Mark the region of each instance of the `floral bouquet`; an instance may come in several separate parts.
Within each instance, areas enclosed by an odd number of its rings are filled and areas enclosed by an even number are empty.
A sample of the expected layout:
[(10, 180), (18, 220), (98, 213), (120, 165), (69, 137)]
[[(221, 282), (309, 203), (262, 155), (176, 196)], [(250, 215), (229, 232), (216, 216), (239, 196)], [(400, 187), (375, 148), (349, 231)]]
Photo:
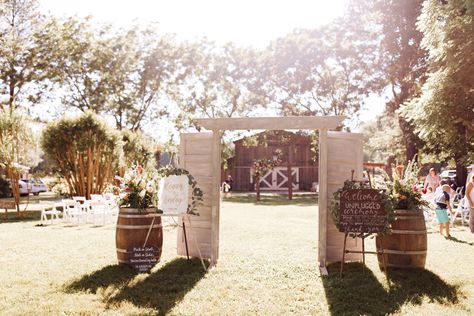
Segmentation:
[(127, 170), (123, 178), (116, 177), (121, 183), (120, 187), (122, 192), (120, 202), (119, 200), (119, 205), (129, 207), (131, 208), (144, 209), (157, 204), (157, 197), (159, 178), (158, 173), (153, 171), (146, 171), (141, 165), (137, 164)]
[(417, 175), (419, 170), (415, 161), (409, 161), (406, 167), (402, 165), (397, 165), (393, 170), (392, 176), (393, 178), (393, 182), (387, 179), (387, 186), (389, 194), (391, 194), (395, 200), (396, 205), (396, 209), (415, 210), (419, 210), (422, 205), (428, 205), (426, 201), (422, 199), (421, 193), (417, 189), (416, 185), (418, 181)]

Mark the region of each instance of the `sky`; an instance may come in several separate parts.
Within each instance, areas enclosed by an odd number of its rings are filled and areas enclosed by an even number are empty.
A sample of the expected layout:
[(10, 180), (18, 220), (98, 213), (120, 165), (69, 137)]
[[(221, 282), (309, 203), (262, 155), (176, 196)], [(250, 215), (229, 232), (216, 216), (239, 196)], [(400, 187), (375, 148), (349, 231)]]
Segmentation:
[(90, 0), (70, 1), (60, 0), (40, 0), (43, 10), (58, 16), (76, 15), (81, 16), (93, 15), (98, 21), (111, 22), (124, 26), (136, 23), (145, 24), (154, 21), (159, 23), (162, 31), (176, 34), (178, 38), (191, 39), (205, 36), (219, 43), (224, 43), (231, 41), (242, 45), (263, 48), (272, 40), (289, 32), (298, 27), (307, 28), (313, 28), (331, 21), (342, 13), (348, 0), (283, 0), (189, 0)]
[[(189, 40), (205, 37), (219, 44), (223, 44), (231, 41), (242, 46), (250, 46), (258, 48), (264, 48), (273, 40), (290, 32), (296, 28), (314, 28), (330, 22), (342, 14), (348, 0), (207, 0), (110, 0), (82, 0), (78, 1), (54, 0), (40, 0), (41, 9), (45, 12), (60, 17), (75, 15), (82, 17), (90, 15), (99, 23), (112, 23), (122, 27), (126, 27), (135, 24), (146, 24), (157, 21), (162, 32), (167, 33), (174, 33), (178, 39)], [(385, 102), (382, 97), (373, 96), (367, 100), (360, 113), (360, 122), (372, 119), (382, 112)], [(354, 122), (351, 128), (358, 130)]]

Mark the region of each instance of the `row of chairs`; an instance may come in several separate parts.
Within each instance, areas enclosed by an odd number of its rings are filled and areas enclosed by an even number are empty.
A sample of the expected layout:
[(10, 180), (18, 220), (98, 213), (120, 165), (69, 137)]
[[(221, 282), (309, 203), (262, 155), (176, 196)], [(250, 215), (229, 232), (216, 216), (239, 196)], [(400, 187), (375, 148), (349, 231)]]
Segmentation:
[[(71, 223), (77, 225), (84, 223), (92, 223), (95, 225), (104, 225), (115, 222), (118, 211), (117, 196), (111, 195), (101, 195), (93, 194), (89, 200), (81, 196), (76, 196), (71, 199), (64, 199), (55, 202), (49, 201), (44, 201), (40, 202), (42, 208), (41, 217), (41, 223), (43, 224), (49, 221), (52, 225), (56, 221), (60, 221), (60, 215), (62, 215), (62, 221)], [(48, 214), (50, 218), (48, 220)], [(62, 211), (59, 210), (61, 207)]]

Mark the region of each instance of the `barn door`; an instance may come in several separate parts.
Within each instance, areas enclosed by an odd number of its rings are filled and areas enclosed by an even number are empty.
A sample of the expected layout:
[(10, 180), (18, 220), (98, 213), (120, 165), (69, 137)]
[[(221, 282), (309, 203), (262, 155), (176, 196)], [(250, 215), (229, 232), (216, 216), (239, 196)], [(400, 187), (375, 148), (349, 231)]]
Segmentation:
[[(191, 226), (186, 222), (186, 228), (188, 243), (189, 254), (193, 257), (198, 257), (199, 255), (194, 239), (194, 235), (197, 240), (197, 244), (203, 257), (211, 260), (212, 220), (211, 205), (213, 168), (212, 165), (213, 141), (213, 133), (202, 133), (189, 133), (181, 134), (180, 143), (180, 156), (179, 154), (180, 167), (189, 171), (195, 178), (204, 195), (204, 201), (202, 205), (198, 207), (197, 211), (201, 216), (191, 216)], [(179, 226), (178, 233), (177, 251), (179, 255), (186, 256), (186, 251), (183, 230)]]
[[(260, 190), (265, 191), (284, 191), (288, 190), (288, 172), (287, 167), (275, 167), (262, 176), (260, 180)], [(299, 169), (296, 167), (292, 167), (292, 186), (293, 190), (299, 190)]]
[[(327, 176), (328, 212), (335, 191), (343, 186), (345, 180), (351, 179), (351, 170), (355, 170), (354, 178), (361, 180), (363, 169), (363, 143), (362, 134), (329, 131), (327, 135)], [(327, 217), (326, 238), (326, 263), (341, 261), (342, 257), (344, 234), (339, 232), (333, 222), (329, 212)], [(361, 239), (347, 238), (347, 250), (361, 250)], [(357, 261), (362, 259), (361, 254), (351, 254), (345, 256), (347, 261)]]

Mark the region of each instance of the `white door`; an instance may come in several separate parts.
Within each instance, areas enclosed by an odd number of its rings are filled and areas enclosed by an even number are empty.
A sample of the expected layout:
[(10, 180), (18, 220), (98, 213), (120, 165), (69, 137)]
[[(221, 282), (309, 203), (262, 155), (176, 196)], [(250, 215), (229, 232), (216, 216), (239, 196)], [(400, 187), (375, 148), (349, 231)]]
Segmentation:
[[(275, 167), (274, 169), (269, 171), (261, 177), (260, 182), (260, 189), (263, 191), (279, 191), (288, 190), (288, 172), (287, 167)], [(293, 190), (299, 190), (299, 168), (295, 167), (291, 167), (292, 179), (292, 186)]]
[[(212, 165), (212, 149), (213, 133), (200, 132), (202, 133), (187, 133), (181, 134), (180, 153), (180, 167), (186, 169), (193, 175), (204, 194), (204, 202), (198, 207), (197, 211), (201, 216), (193, 216), (191, 226), (186, 222), (186, 227), (189, 255), (193, 257), (199, 257), (199, 253), (205, 258), (211, 258), (212, 222), (211, 202), (212, 200), (212, 176), (214, 172)], [(182, 227), (178, 227), (178, 236), (177, 251), (179, 255), (185, 256), (186, 252), (185, 241)], [(195, 246), (199, 246), (199, 251)]]
[[(362, 176), (363, 162), (363, 141), (362, 134), (342, 132), (329, 131), (327, 137), (327, 150), (328, 148), (327, 159), (328, 163), (327, 168), (328, 190), (327, 190), (329, 205), (330, 205), (334, 192), (343, 186), (345, 180), (351, 180), (351, 170), (354, 170), (354, 176), (355, 180), (361, 180)], [(339, 232), (328, 213), (327, 219), (326, 238), (327, 242), (326, 255), (326, 263), (341, 261), (343, 248), (344, 234)], [(347, 250), (361, 250), (361, 240), (358, 238), (349, 238), (347, 240)], [(346, 261), (358, 261), (362, 259), (362, 255), (358, 253), (350, 253), (345, 256)]]

